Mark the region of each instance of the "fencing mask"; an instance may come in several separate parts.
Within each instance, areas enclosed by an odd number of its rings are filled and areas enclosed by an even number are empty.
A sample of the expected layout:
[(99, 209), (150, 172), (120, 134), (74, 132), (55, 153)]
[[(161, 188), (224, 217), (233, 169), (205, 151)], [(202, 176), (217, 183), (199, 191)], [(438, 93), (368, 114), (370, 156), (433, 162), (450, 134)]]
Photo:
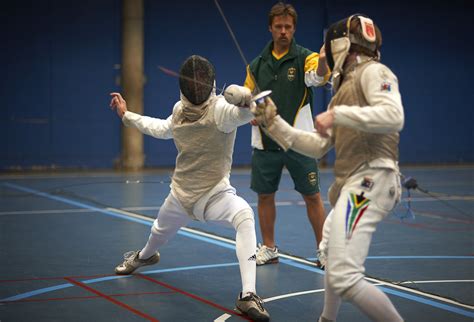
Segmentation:
[(192, 55), (185, 60), (180, 69), (179, 85), (181, 92), (186, 98), (190, 102), (195, 105), (198, 105), (207, 100), (213, 88), (215, 79), (215, 73), (213, 65), (206, 59), (198, 55)]
[(381, 32), (371, 19), (364, 15), (360, 14), (356, 14), (332, 24), (328, 29), (325, 38), (325, 49), (328, 65), (334, 75), (339, 74), (342, 70), (345, 60), (351, 49), (369, 56), (378, 57), (378, 52), (381, 46), (382, 42)]

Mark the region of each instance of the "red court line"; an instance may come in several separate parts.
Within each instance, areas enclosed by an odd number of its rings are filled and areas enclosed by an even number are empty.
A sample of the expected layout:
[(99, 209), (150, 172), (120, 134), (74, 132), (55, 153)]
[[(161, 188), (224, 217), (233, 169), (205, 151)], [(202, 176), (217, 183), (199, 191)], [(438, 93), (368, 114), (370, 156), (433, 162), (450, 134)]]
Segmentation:
[[(100, 296), (78, 296), (74, 297), (51, 298), (39, 299), (25, 299), (13, 301), (0, 301), (0, 304), (10, 304), (30, 302), (43, 302), (56, 301), (71, 300), (75, 300), (92, 299), (103, 298)], [(110, 294), (107, 296), (114, 297), (138, 296), (146, 295), (169, 294), (174, 294), (177, 292), (173, 292), (169, 291), (170, 292), (150, 292), (132, 293), (114, 294)]]
[(109, 301), (138, 315), (150, 321), (156, 322), (160, 322), (158, 320), (144, 313), (139, 311), (128, 305), (113, 298), (94, 289), (81, 282), (75, 280), (71, 278), (65, 277), (64, 279), (73, 284), (74, 284), (91, 292), (98, 295), (103, 298)]
[(163, 282), (159, 281), (147, 276), (139, 274), (134, 275), (154, 283), (175, 291), (184, 295), (192, 298), (209, 305), (219, 309), (228, 313), (239, 317), (246, 320), (251, 321), (251, 320), (240, 314), (239, 314), (232, 310), (226, 308), (220, 305), (205, 299), (198, 296), (172, 286)]

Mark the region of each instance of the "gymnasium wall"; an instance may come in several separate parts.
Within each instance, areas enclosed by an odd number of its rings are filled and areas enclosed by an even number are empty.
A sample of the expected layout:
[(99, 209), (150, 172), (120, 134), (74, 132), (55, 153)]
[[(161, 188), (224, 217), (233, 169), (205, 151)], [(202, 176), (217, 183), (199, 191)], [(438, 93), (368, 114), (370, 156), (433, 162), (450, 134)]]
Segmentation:
[[(3, 45), (0, 53), (3, 75), (0, 81), (1, 108), (0, 121), (0, 169), (112, 168), (120, 154), (121, 134), (120, 119), (108, 109), (110, 91), (120, 91), (121, 29), (121, 0), (77, 1), (29, 1), (8, 2), (2, 7), (0, 32)], [(402, 164), (467, 163), (474, 161), (472, 123), (473, 95), (468, 76), (474, 71), (469, 59), (473, 25), (465, 1), (452, 1), (442, 4), (415, 1), (383, 2), (371, 0), (363, 1), (292, 1), (298, 11), (299, 17), (295, 38), (299, 44), (318, 52), (322, 44), (324, 27), (355, 12), (367, 13), (380, 27), (383, 33), (382, 60), (398, 75), (406, 117), (405, 127), (401, 135), (400, 158)], [(145, 69), (144, 108), (147, 115), (163, 118), (168, 116), (179, 95), (176, 79), (160, 72), (156, 66), (160, 65), (176, 70), (187, 56), (194, 54), (206, 56), (216, 66), (218, 87), (243, 82), (245, 75), (244, 63), (212, 0), (190, 1), (173, 1), (145, 0)], [(270, 38), (267, 23), (267, 14), (274, 1), (238, 1), (220, 0), (221, 5), (248, 62), (257, 56)], [(172, 140), (163, 141), (145, 137), (146, 167), (173, 166), (176, 153)], [(239, 128), (234, 155), (234, 165), (248, 165), (250, 161), (250, 125)], [(315, 89), (315, 113), (322, 112), (330, 98), (330, 89)], [(331, 165), (335, 155), (329, 154), (327, 161)]]

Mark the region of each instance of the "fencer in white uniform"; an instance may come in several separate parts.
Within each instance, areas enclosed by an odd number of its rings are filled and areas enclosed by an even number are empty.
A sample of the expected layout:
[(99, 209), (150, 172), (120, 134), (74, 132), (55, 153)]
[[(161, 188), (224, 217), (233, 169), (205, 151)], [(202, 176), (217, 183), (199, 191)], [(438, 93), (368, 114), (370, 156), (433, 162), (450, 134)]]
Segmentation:
[(180, 99), (174, 106), (172, 114), (166, 120), (140, 115), (127, 110), (125, 101), (119, 93), (112, 93), (111, 107), (116, 109), (125, 126), (133, 126), (143, 133), (159, 139), (173, 139), (178, 151), (169, 194), (160, 209), (157, 217), (152, 226), (148, 241), (142, 250), (129, 253), (122, 264), (116, 267), (116, 274), (130, 274), (138, 267), (157, 263), (159, 259), (158, 250), (174, 236), (180, 228), (194, 220), (231, 227), (236, 230), (236, 251), (240, 269), (242, 284), (242, 290), (235, 305), (241, 312), (258, 321), (268, 321), (269, 315), (263, 306), (263, 302), (256, 294), (256, 236), (253, 210), (245, 200), (237, 195), (229, 180), (232, 162), (232, 155), (237, 128), (254, 118), (248, 107), (251, 99), (250, 90), (234, 84), (226, 89), (225, 96), (215, 94), (215, 73), (212, 64), (201, 56), (193, 55), (184, 62), (180, 70)]
[(393, 322), (404, 321), (387, 296), (378, 288), (364, 279), (365, 263), (372, 237), (378, 223), (386, 217), (399, 201), (401, 190), (398, 162), (399, 133), (404, 125), (404, 113), (397, 78), (391, 70), (380, 62), (381, 32), (371, 19), (362, 15), (354, 15), (330, 26), (324, 39), (328, 65), (332, 71), (333, 95), (327, 111), (317, 116), (315, 122), (317, 133), (309, 133), (293, 128), (277, 115), (277, 108), (270, 99), (266, 99), (252, 109), (258, 122), (264, 125), (265, 131), (286, 150), (290, 149), (319, 159), (334, 147), (336, 155), (334, 168), (335, 180), (329, 190), (329, 199), (332, 209), (324, 225), (320, 259), (326, 266), (325, 283), (325, 304), (319, 322), (335, 321), (339, 310), (341, 299), (350, 301), (374, 321)]

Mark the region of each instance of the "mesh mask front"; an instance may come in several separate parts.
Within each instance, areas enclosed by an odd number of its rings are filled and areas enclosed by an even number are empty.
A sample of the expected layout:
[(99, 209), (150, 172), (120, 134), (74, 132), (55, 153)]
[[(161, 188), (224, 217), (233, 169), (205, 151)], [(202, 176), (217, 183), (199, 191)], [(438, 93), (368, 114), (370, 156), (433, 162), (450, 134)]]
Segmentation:
[(197, 55), (192, 55), (185, 60), (180, 69), (179, 85), (182, 94), (194, 105), (198, 105), (207, 100), (213, 88), (215, 77), (215, 73), (213, 65), (205, 58)]

